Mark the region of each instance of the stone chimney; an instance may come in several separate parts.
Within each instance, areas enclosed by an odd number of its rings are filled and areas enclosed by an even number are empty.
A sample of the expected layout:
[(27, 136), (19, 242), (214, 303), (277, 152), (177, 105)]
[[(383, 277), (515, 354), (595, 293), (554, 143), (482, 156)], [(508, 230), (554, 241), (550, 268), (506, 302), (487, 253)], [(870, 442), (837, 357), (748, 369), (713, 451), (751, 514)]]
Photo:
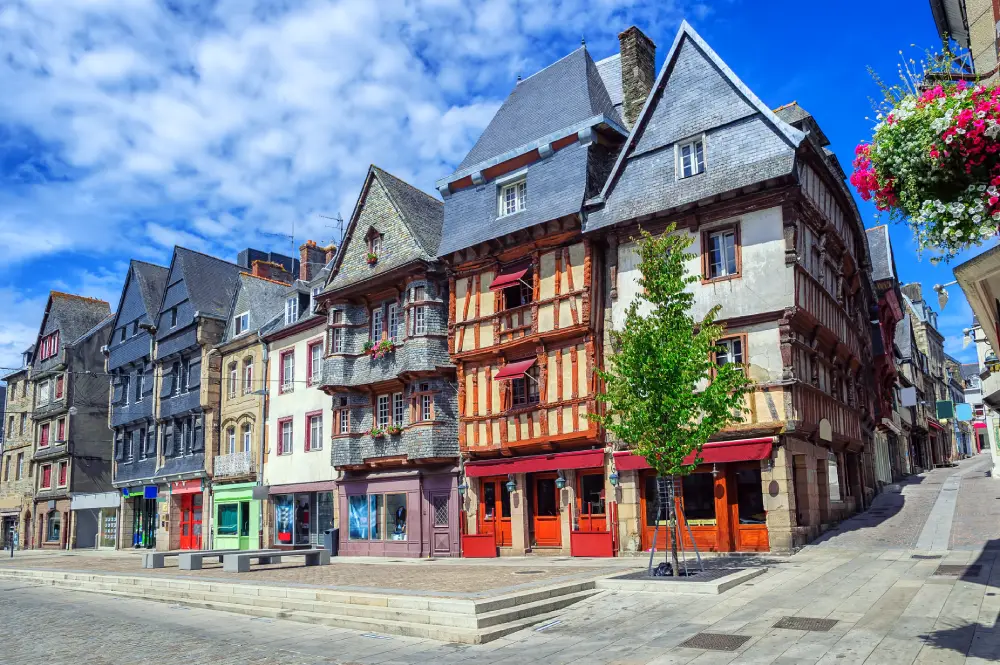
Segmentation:
[(913, 302), (920, 302), (923, 300), (922, 287), (921, 283), (917, 282), (902, 285), (900, 288), (903, 294)]
[(334, 243), (330, 243), (330, 244), (323, 248), (325, 254), (325, 258), (327, 265), (336, 258), (337, 248)]
[(656, 78), (655, 63), (655, 44), (635, 25), (619, 34), (621, 61), (621, 72), (623, 96), (623, 118), (629, 130), (634, 125), (653, 86)]
[(251, 267), (251, 274), (257, 277), (287, 284), (291, 284), (293, 280), (292, 275), (285, 267), (278, 263), (260, 260), (253, 260)]
[(299, 247), (300, 252), (299, 279), (303, 281), (311, 281), (322, 268), (325, 264), (325, 253), (323, 248), (318, 247), (316, 241), (309, 240)]

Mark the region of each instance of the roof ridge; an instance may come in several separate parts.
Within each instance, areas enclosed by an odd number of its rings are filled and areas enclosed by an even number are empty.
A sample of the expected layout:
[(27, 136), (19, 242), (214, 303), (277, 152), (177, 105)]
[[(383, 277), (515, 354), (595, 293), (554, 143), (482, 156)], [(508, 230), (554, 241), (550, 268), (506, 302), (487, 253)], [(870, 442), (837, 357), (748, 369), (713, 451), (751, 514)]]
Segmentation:
[(175, 246), (175, 250), (181, 250), (207, 258), (239, 268), (243, 268), (243, 266), (200, 251), (181, 246)]
[(773, 112), (777, 113), (777, 112), (792, 106), (798, 106), (797, 100), (793, 100), (790, 102), (773, 109)]
[(387, 171), (372, 163), (372, 168), (390, 177), (409, 188), (425, 196), (435, 202), (443, 205), (442, 201), (433, 195)]
[(89, 301), (111, 305), (106, 301), (96, 298), (52, 290), (50, 293), (50, 297), (55, 298), (55, 297), (72, 298)]
[(248, 277), (256, 279), (263, 281), (281, 285), (287, 287), (292, 286), (292, 285), (281, 281), (263, 277), (245, 271), (241, 271), (240, 274), (242, 276)]
[(528, 76), (524, 77), (516, 83), (515, 88), (529, 79), (546, 70), (554, 66), (563, 60), (564, 60), (575, 54), (579, 51), (582, 50), (586, 51), (586, 46), (581, 45), (569, 53), (563, 56), (537, 71)]

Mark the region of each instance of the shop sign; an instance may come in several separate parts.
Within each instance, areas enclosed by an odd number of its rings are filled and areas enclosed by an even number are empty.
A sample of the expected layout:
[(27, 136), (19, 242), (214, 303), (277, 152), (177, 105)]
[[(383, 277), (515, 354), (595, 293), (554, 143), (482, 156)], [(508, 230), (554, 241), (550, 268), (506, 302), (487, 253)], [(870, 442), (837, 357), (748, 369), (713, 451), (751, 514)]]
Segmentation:
[(193, 480), (178, 481), (172, 482), (170, 486), (172, 494), (177, 494), (196, 493), (202, 491), (202, 479), (191, 479)]

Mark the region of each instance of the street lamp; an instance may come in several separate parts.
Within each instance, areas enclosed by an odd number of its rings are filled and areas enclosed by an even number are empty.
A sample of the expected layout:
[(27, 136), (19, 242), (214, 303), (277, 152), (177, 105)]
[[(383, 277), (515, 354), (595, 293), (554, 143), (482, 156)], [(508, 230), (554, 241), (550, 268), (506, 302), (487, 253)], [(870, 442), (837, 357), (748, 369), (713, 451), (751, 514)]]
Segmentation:
[(509, 493), (513, 493), (516, 489), (516, 485), (513, 474), (508, 474), (508, 481), (506, 484), (506, 488)]
[(556, 480), (555, 479), (555, 484), (558, 489), (564, 489), (566, 485), (566, 479), (564, 476), (562, 471), (560, 471)]

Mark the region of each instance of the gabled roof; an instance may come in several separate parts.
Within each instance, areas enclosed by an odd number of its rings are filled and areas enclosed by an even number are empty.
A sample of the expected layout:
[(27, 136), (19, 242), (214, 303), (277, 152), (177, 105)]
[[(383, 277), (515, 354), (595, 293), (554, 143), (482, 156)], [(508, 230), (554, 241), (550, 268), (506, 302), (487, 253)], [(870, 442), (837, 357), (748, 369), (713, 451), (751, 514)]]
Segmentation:
[(812, 135), (820, 147), (828, 146), (830, 142), (812, 115), (798, 104), (797, 102), (793, 101), (774, 110), (775, 114), (783, 121), (807, 134)]
[(603, 116), (620, 127), (624, 126), (599, 70), (585, 47), (581, 47), (561, 59), (517, 83), (476, 143), (457, 169), (461, 171), (513, 150), (534, 140), (597, 116)]
[(623, 99), (623, 91), (621, 75), (621, 54), (619, 53), (594, 63), (608, 93), (611, 102), (621, 118)]
[(39, 329), (39, 338), (43, 335), (49, 321), (53, 319), (59, 331), (62, 344), (68, 344), (78, 339), (104, 320), (111, 313), (110, 306), (106, 301), (70, 294), (53, 291), (50, 295), (45, 314)]
[[(338, 252), (332, 264), (324, 267), (324, 275), (328, 275), (324, 291), (335, 290), (373, 277), (414, 261), (436, 261), (436, 252), (441, 236), (444, 213), (443, 204), (436, 198), (377, 167), (371, 165), (353, 211)], [(383, 254), (375, 265), (369, 267), (365, 260), (367, 249), (362, 244), (371, 228), (383, 235)], [(368, 205), (373, 196), (380, 201), (369, 212)]]
[(898, 322), (895, 332), (894, 342), (904, 359), (910, 359), (913, 354), (912, 344), (913, 344), (911, 316), (909, 312), (904, 312), (903, 318)]
[(111, 313), (98, 323), (75, 340), (73, 342), (74, 345), (85, 341), (102, 330), (113, 322), (115, 318), (115, 313)]
[(877, 281), (892, 279), (897, 279), (897, 274), (887, 225), (879, 225), (866, 230), (872, 267), (871, 271), (873, 279)]
[(179, 263), (193, 311), (205, 315), (224, 318), (228, 315), (233, 293), (238, 285), (238, 276), (244, 269), (235, 264), (189, 249), (176, 246), (172, 263)]
[[(592, 203), (605, 206), (590, 213), (585, 229), (591, 230), (650, 213), (666, 210), (710, 196), (793, 173), (796, 150), (806, 135), (779, 118), (739, 79), (688, 23), (683, 21), (652, 89), (599, 195)], [(680, 141), (711, 130), (718, 132), (717, 151), (713, 152), (713, 141), (708, 141), (708, 162), (715, 165), (698, 176), (681, 180), (674, 178), (674, 150), (664, 150)], [(753, 146), (752, 150), (738, 150), (740, 145)], [(676, 74), (677, 82), (670, 84)]]
[(220, 344), (225, 344), (235, 339), (232, 322), (235, 317), (246, 311), (250, 313), (250, 330), (259, 330), (263, 335), (275, 328), (283, 315), (284, 299), (290, 285), (272, 280), (258, 277), (243, 271), (238, 277), (239, 285), (233, 296), (224, 336)]
[(146, 310), (152, 320), (155, 317), (158, 310), (169, 275), (169, 268), (133, 259), (130, 266), (138, 281)]

